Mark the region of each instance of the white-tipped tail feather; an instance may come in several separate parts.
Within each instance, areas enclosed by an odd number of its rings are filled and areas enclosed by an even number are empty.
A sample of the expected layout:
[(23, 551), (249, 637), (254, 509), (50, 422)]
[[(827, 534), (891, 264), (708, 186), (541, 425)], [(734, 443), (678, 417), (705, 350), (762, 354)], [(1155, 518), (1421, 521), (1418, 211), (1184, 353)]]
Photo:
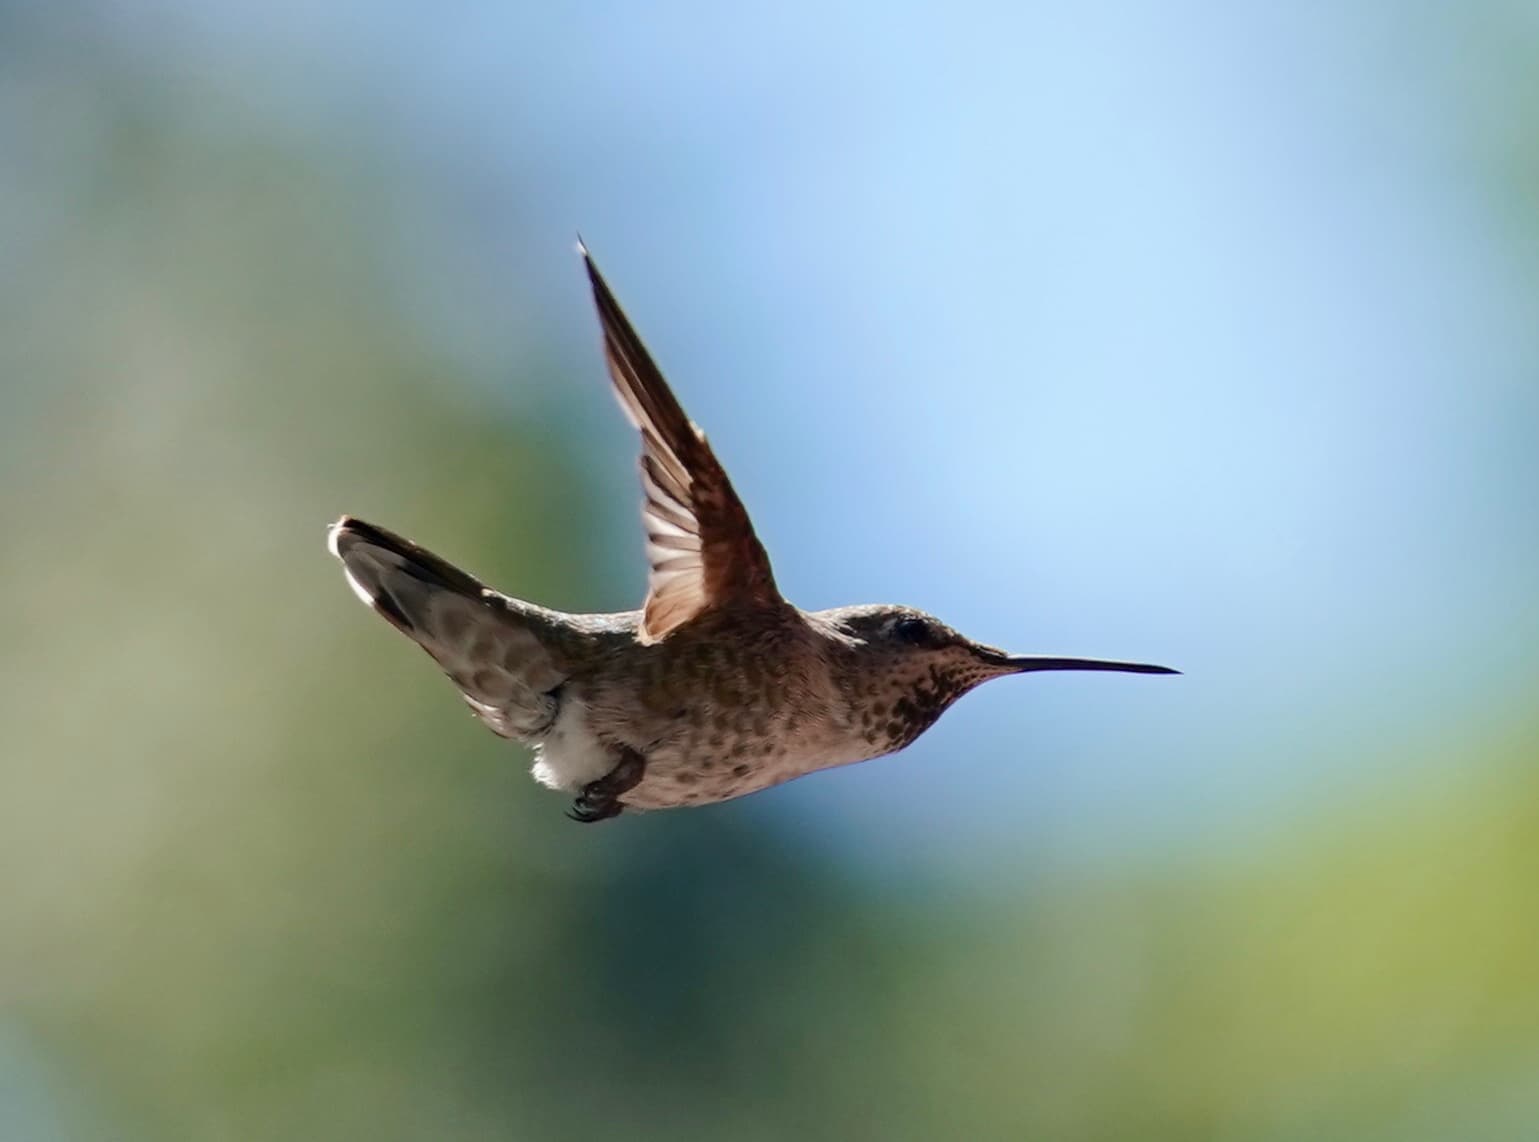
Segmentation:
[(505, 597), (484, 588), (475, 578), (432, 553), (384, 529), (344, 516), (329, 528), (328, 549), (342, 562), (348, 585), (359, 598), (431, 655), (451, 678), (476, 716), (498, 735), (530, 741), (547, 732), (555, 716), (557, 701), (553, 693), (563, 680), (538, 636), (533, 616), (511, 610)]

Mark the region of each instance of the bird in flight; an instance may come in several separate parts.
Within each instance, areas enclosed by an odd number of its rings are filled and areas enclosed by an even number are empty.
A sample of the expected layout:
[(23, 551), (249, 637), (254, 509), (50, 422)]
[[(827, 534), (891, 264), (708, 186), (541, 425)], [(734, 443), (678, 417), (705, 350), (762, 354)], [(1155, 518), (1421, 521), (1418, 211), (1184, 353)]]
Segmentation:
[(768, 557), (722, 465), (701, 430), (689, 420), (584, 246), (578, 243), (602, 329), (606, 366), (623, 410), (638, 432), (649, 588), (641, 610), (607, 614), (569, 614), (495, 592), (452, 563), (383, 528), (346, 515), (328, 529), (328, 544), (356, 595), (437, 661), (475, 715), (496, 734), (534, 748), (536, 781), (575, 796), (568, 816), (585, 823), (613, 818), (627, 809), (662, 809), (725, 801), (827, 768), (880, 757), (908, 746), (962, 695), (990, 679), (1040, 671), (1178, 672), (1162, 666), (1091, 659), (1014, 655), (972, 640), (913, 607), (880, 603), (804, 612), (780, 596)]

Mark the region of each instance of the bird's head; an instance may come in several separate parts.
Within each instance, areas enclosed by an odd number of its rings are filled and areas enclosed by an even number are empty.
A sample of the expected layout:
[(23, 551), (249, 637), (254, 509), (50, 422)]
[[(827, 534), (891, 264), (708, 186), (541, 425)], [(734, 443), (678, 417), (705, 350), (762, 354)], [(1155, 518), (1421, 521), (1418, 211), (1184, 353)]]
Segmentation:
[(912, 742), (960, 697), (982, 683), (1003, 676), (1041, 671), (1106, 671), (1172, 675), (1180, 672), (1163, 666), (1106, 660), (1016, 655), (970, 639), (923, 611), (894, 604), (839, 608), (816, 615), (839, 635), (846, 649), (845, 688), (868, 729), (886, 738), (894, 749)]

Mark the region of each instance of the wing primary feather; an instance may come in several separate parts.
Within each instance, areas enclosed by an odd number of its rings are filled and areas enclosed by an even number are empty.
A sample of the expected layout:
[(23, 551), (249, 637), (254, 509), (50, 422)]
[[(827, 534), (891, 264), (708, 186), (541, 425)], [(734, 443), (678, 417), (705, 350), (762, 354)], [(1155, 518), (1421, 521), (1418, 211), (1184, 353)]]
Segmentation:
[(640, 475), (644, 496), (643, 514), (651, 572), (640, 635), (654, 641), (706, 609), (729, 602), (753, 606), (785, 605), (775, 588), (772, 571), (747, 514), (703, 433), (691, 422), (621, 308), (585, 246), (578, 240), (602, 329), (606, 362), (620, 406), (641, 437)]

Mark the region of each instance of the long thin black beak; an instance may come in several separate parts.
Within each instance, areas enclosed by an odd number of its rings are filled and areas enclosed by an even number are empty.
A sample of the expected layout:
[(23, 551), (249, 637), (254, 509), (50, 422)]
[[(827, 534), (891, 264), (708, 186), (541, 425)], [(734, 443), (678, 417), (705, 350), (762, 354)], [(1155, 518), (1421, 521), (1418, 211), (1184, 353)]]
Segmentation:
[(1015, 656), (1003, 654), (985, 653), (983, 658), (1011, 673), (1020, 673), (1042, 671), (1098, 671), (1174, 675), (1182, 672), (1171, 668), (1157, 665), (1104, 660), (1035, 656)]

